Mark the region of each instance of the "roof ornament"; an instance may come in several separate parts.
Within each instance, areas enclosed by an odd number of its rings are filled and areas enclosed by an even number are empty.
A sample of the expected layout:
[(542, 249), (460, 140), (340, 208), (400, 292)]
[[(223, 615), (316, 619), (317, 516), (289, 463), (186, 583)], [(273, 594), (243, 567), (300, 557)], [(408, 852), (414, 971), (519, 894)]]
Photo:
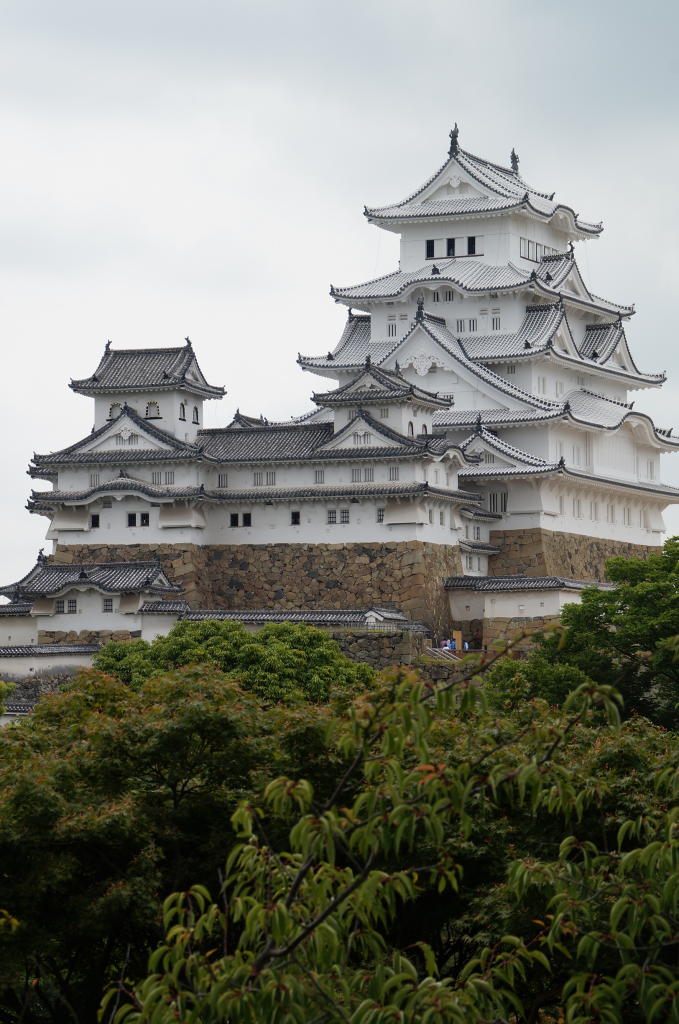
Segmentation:
[(331, 297), (334, 297), (335, 295), (335, 290), (333, 285), (331, 283), (329, 293)]
[(417, 311), (415, 317), (416, 321), (423, 321), (424, 317), (424, 300), (423, 296), (419, 296), (417, 302)]
[(327, 354), (326, 359), (330, 361), (334, 361), (334, 356), (332, 352), (330, 350)]
[(569, 241), (569, 247), (570, 257), (574, 259), (574, 245), (573, 241)]
[(396, 360), (395, 363), (395, 367), (394, 372), (399, 373), (400, 373), (400, 366), (398, 360)]
[(434, 275), (440, 275), (440, 271), (436, 264), (433, 264), (431, 270), (431, 274)]
[(566, 465), (564, 456), (562, 455), (559, 460), (558, 464), (560, 469), (561, 468), (565, 468), (565, 464)]
[(510, 155), (511, 167), (513, 173), (518, 175), (519, 169), (519, 158), (514, 148), (513, 147)]
[(564, 404), (564, 410), (563, 408), (564, 413), (570, 413), (571, 411), (571, 407), (570, 400), (567, 399)]
[(47, 560), (46, 556), (44, 554), (44, 548), (40, 548), (37, 558), (37, 563), (41, 565), (45, 564)]
[(107, 341), (105, 347), (105, 351), (107, 354), (110, 350), (111, 343), (111, 339), (107, 339)]
[(353, 309), (349, 306), (347, 316), (349, 321), (352, 321), (354, 318)]
[(459, 131), (457, 123), (456, 121), (454, 127), (449, 133), (450, 142), (449, 151), (449, 157), (453, 157), (457, 155), (459, 151), (458, 139)]
[(189, 336), (186, 336), (185, 339), (184, 339), (187, 344), (188, 347), (191, 347), (192, 345), (191, 341)]
[(482, 434), (482, 422), (481, 413), (479, 412), (477, 416), (475, 426), (475, 430), (476, 434)]
[(80, 572), (78, 578), (82, 580), (84, 579), (84, 580), (88, 579), (88, 575), (85, 569), (83, 567)]
[(524, 350), (526, 350), (531, 349), (531, 345), (530, 341), (526, 340), (524, 343)]
[(371, 367), (371, 357), (369, 353), (366, 355), (365, 364), (365, 368), (368, 369)]

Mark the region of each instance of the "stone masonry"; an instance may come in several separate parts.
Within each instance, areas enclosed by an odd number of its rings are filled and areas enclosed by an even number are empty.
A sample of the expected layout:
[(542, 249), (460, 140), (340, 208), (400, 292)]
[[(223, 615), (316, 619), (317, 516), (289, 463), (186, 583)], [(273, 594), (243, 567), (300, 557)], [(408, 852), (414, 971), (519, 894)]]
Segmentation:
[(531, 576), (557, 576), (601, 582), (605, 580), (605, 561), (615, 555), (630, 558), (644, 558), (658, 551), (658, 547), (588, 537), (583, 535), (553, 532), (536, 527), (523, 531), (506, 531), (498, 530), (490, 532), (490, 543), (500, 548), (500, 553), (489, 558), (489, 575), (497, 576), (501, 575), (524, 574)]
[(448, 600), (441, 581), (444, 577), (462, 573), (459, 547), (417, 541), (375, 544), (294, 544), (197, 546), (187, 545), (59, 545), (53, 559), (60, 562), (119, 561), (142, 560), (158, 556), (170, 579), (184, 588), (183, 596), (192, 607), (267, 609), (316, 608), (337, 609), (387, 604), (397, 607), (413, 619), (423, 621), (441, 635), (450, 626)]

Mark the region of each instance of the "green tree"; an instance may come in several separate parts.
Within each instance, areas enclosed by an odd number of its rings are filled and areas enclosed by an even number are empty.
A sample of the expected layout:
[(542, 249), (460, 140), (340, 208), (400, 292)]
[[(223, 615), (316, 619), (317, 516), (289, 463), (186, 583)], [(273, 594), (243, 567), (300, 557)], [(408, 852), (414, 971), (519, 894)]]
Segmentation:
[[(340, 747), (348, 763), (329, 796), (318, 795), (309, 781), (285, 776), (268, 783), (259, 801), (245, 800), (232, 819), (242, 841), (232, 849), (218, 900), (199, 884), (169, 898), (164, 905), (165, 940), (150, 959), (150, 976), (136, 985), (125, 981), (110, 990), (102, 1019), (127, 1024), (183, 1022), (307, 1024), (386, 1024), (390, 1022), (537, 1022), (541, 1013), (564, 1013), (568, 1023), (677, 1020), (679, 1001), (677, 981), (679, 845), (675, 831), (677, 739), (638, 721), (613, 732), (602, 719), (602, 709), (615, 726), (617, 711), (611, 690), (586, 683), (571, 693), (562, 712), (534, 700), (504, 719), (488, 708), (473, 671), (455, 685), (432, 688), (408, 674), (385, 680), (380, 693), (356, 702)], [(463, 863), (480, 817), (485, 832), (510, 817), (517, 853), (526, 853), (522, 832), (528, 818), (538, 823), (546, 857), (520, 856), (499, 884), (478, 889), (476, 910), (485, 898), (486, 914), (464, 923), (477, 930), (475, 950), (456, 964), (438, 962), (426, 938), (429, 931), (423, 900), (433, 893), (440, 902), (456, 901), (465, 883)], [(285, 848), (270, 842), (270, 822), (295, 816)], [(393, 942), (401, 916), (414, 906), (418, 923), (405, 942)], [(628, 791), (628, 812), (645, 806), (643, 814), (627, 823), (620, 803), (626, 783), (638, 768), (640, 776)], [(663, 765), (649, 794), (648, 769), (661, 759)], [(516, 930), (498, 933), (509, 922)]]
[(230, 818), (239, 800), (282, 771), (309, 772), (321, 791), (329, 791), (343, 762), (325, 740), (333, 714), (329, 706), (267, 704), (215, 668), (191, 666), (148, 681), (137, 690), (97, 671), (82, 674), (63, 693), (41, 700), (30, 720), (0, 732), (0, 904), (20, 926), (0, 929), (0, 1022), (93, 1022), (104, 989), (127, 962), (129, 970), (142, 970), (149, 952), (160, 936), (160, 905), (167, 894), (196, 880), (215, 885), (234, 838)]
[(679, 537), (666, 540), (662, 550), (644, 559), (611, 558), (607, 563), (607, 577), (616, 587), (609, 591), (590, 589), (583, 592), (581, 604), (565, 606), (561, 621), (566, 631), (562, 636), (552, 635), (543, 640), (542, 657), (554, 665), (565, 665), (577, 668), (595, 682), (615, 686), (623, 696), (625, 712), (645, 715), (652, 721), (675, 728), (679, 725), (679, 664), (673, 639), (679, 635)]
[(151, 643), (141, 640), (107, 644), (95, 658), (95, 667), (137, 687), (151, 676), (175, 667), (192, 663), (213, 664), (229, 675), (239, 679), (241, 685), (265, 698), (275, 700), (304, 699), (314, 701), (327, 701), (331, 693), (356, 692), (369, 684), (375, 675), (369, 666), (353, 662), (341, 654), (339, 647), (324, 631), (301, 624), (268, 624), (256, 633), (249, 633), (239, 622), (208, 620), (200, 622), (179, 621), (166, 636), (159, 636)]

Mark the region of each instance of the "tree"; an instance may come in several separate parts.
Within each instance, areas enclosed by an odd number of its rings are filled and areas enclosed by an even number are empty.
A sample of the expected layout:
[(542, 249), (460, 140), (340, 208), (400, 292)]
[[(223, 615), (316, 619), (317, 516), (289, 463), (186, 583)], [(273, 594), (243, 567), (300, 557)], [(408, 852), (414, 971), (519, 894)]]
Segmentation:
[(0, 733), (0, 904), (20, 926), (0, 929), (0, 1022), (93, 1021), (105, 987), (124, 967), (140, 972), (160, 935), (160, 907), (167, 894), (199, 878), (203, 884), (215, 885), (235, 837), (229, 820), (240, 799), (280, 772), (310, 772), (321, 792), (329, 792), (344, 762), (325, 741), (333, 708), (305, 703), (263, 706), (262, 701), (215, 668), (193, 666), (145, 682), (138, 690), (93, 670), (74, 680), (63, 693), (41, 700), (30, 719)]
[[(169, 1021), (296, 1024), (386, 1024), (390, 1022), (535, 1022), (562, 1009), (567, 1022), (678, 1020), (679, 992), (675, 969), (679, 928), (676, 893), (679, 889), (679, 845), (675, 831), (677, 739), (637, 720), (593, 752), (593, 737), (613, 736), (601, 713), (616, 727), (617, 708), (612, 690), (586, 683), (572, 692), (560, 713), (535, 700), (503, 719), (488, 708), (473, 669), (457, 683), (432, 688), (409, 673), (387, 678), (378, 694), (356, 701), (340, 748), (349, 763), (329, 796), (319, 796), (307, 780), (283, 776), (267, 784), (259, 801), (244, 800), (232, 819), (241, 839), (228, 856), (225, 881), (216, 901), (200, 884), (168, 898), (164, 909), (165, 939), (149, 960), (150, 975), (136, 985), (122, 980), (107, 996), (102, 1019), (120, 1024), (164, 1024)], [(487, 920), (493, 908), (522, 930), (497, 935), (458, 965), (438, 964), (428, 943), (425, 914), (405, 947), (392, 941), (403, 911), (435, 892), (441, 902), (457, 898), (464, 884), (461, 860), (480, 816), (487, 823), (517, 817), (516, 837), (529, 817), (546, 823), (544, 851), (553, 858), (520, 857), (495, 892), (485, 886)], [(601, 815), (612, 795), (611, 776), (619, 788), (644, 758), (657, 769), (654, 796), (645, 770), (629, 808), (646, 800), (646, 814), (610, 832), (610, 806), (604, 814), (603, 847), (577, 836), (578, 823)], [(269, 825), (292, 815), (296, 818), (283, 849), (270, 839)], [(603, 759), (598, 776), (582, 770), (588, 759)], [(642, 755), (641, 737), (651, 741)]]
[(626, 714), (643, 714), (653, 721), (674, 728), (679, 725), (679, 663), (676, 658), (676, 643), (672, 641), (679, 633), (679, 537), (666, 540), (662, 550), (643, 559), (612, 558), (607, 561), (607, 576), (616, 586), (610, 591), (591, 589), (583, 591), (581, 605), (566, 605), (561, 620), (566, 631), (561, 637), (552, 635), (543, 641), (542, 656), (553, 665), (565, 665), (578, 668), (594, 681), (615, 686), (623, 696)]
[(159, 636), (151, 643), (141, 640), (107, 644), (95, 658), (95, 667), (137, 687), (151, 676), (175, 667), (192, 663), (212, 664), (239, 681), (243, 687), (268, 699), (277, 700), (301, 698), (313, 701), (325, 701), (342, 691), (357, 692), (369, 685), (375, 673), (369, 666), (351, 661), (342, 655), (338, 645), (324, 631), (301, 624), (284, 623), (267, 625), (254, 634), (248, 632), (240, 622), (207, 620), (202, 622), (179, 621), (166, 636)]

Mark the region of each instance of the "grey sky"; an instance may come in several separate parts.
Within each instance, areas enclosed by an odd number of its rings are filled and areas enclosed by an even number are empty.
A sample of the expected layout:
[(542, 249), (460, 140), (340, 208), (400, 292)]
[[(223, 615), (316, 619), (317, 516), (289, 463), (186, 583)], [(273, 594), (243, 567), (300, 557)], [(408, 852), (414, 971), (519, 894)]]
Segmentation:
[[(226, 422), (235, 408), (279, 418), (304, 411), (318, 381), (295, 366), (297, 352), (320, 354), (335, 344), (346, 313), (328, 298), (328, 283), (352, 284), (394, 268), (397, 238), (365, 224), (361, 207), (402, 198), (443, 162), (450, 125), (458, 120), (461, 146), (502, 162), (516, 146), (523, 176), (538, 189), (551, 191), (606, 228), (600, 241), (578, 246), (579, 263), (594, 292), (638, 307), (627, 334), (642, 369), (668, 369), (672, 381), (660, 392), (638, 392), (637, 407), (651, 411), (660, 426), (679, 425), (679, 368), (674, 301), (679, 264), (676, 168), (679, 164), (677, 5), (671, 2), (480, 0), (348, 0), (337, 2), (202, 0), (4, 0), (0, 5), (0, 193), (0, 271), (4, 375), (0, 583), (26, 572), (48, 524), (22, 510), (31, 484), (24, 471), (32, 452), (58, 449), (86, 434), (91, 426), (90, 401), (69, 391), (67, 381), (93, 371), (107, 337), (118, 347), (178, 344), (189, 333), (210, 382), (227, 386), (228, 397), (208, 408), (208, 426)], [(665, 460), (664, 479), (679, 485), (679, 455)], [(667, 524), (679, 532), (679, 513), (670, 513)]]

